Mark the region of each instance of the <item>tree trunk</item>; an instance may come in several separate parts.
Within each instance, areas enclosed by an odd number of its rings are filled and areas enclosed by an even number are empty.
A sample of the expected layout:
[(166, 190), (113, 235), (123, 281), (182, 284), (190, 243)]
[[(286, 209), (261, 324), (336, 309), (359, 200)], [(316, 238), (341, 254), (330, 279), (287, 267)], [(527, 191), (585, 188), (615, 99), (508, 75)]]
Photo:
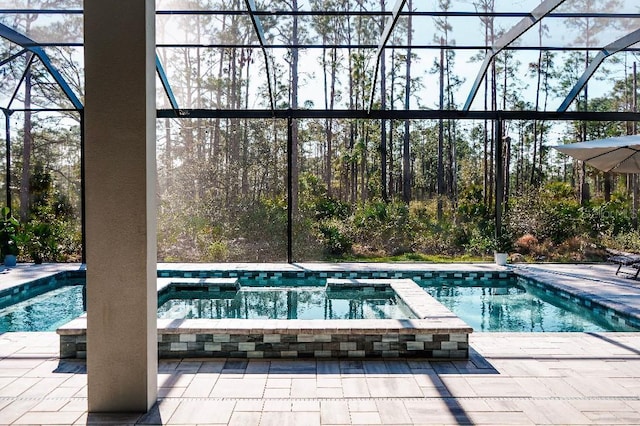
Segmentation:
[[(581, 167), (581, 172), (579, 176), (580, 196), (581, 205), (586, 205), (590, 198), (590, 193), (588, 184), (586, 178), (586, 166), (583, 161)], [(588, 82), (584, 87), (584, 111), (588, 111)], [(582, 141), (587, 141), (587, 123), (583, 121), (581, 124)], [(590, 45), (590, 29), (589, 20), (587, 20), (586, 37), (587, 37), (586, 44), (588, 48)], [(588, 68), (590, 60), (588, 49), (585, 53), (585, 69)]]
[[(530, 182), (531, 186), (535, 186), (537, 181), (536, 178), (537, 153), (538, 137), (538, 124), (537, 120), (534, 120), (533, 127), (533, 135), (534, 137), (533, 142), (532, 165), (531, 171)], [(536, 93), (535, 98), (535, 111), (539, 111), (539, 105), (541, 77), (542, 74), (541, 70), (542, 64), (542, 50), (540, 50), (538, 54), (537, 71)], [(542, 25), (539, 30), (539, 44), (541, 43), (542, 31)]]
[[(333, 160), (333, 120), (329, 118), (327, 125), (327, 151), (326, 155), (327, 159), (326, 169), (327, 193), (330, 198), (333, 194), (332, 185), (333, 172), (332, 174)], [(333, 48), (332, 53), (330, 95), (329, 110), (333, 110), (335, 102), (335, 97), (337, 74), (337, 49)]]
[[(348, 199), (351, 203), (355, 203), (356, 198), (355, 167), (355, 163), (353, 158), (354, 152), (356, 129), (356, 125), (354, 121), (350, 119), (349, 124), (349, 136), (346, 142), (347, 142), (346, 150), (348, 154), (346, 162), (343, 166), (343, 170), (346, 190), (345, 199)], [(354, 110), (354, 90), (353, 65), (352, 48), (348, 49), (349, 101), (349, 110)], [(351, 45), (351, 23), (350, 18), (347, 17), (347, 29), (346, 33), (348, 45)]]
[[(487, 209), (490, 205), (490, 195), (491, 191), (489, 185), (490, 164), (489, 163), (489, 129), (488, 131), (489, 124), (487, 119), (485, 119), (483, 125), (483, 198), (484, 204)], [(489, 83), (488, 85), (489, 76), (485, 76), (484, 81), (484, 87), (483, 106), (485, 111), (488, 110)], [(485, 45), (488, 45), (489, 41), (489, 21), (485, 21)], [(484, 12), (487, 12), (487, 8), (485, 4)]]
[[(490, 91), (491, 111), (497, 111), (497, 87), (496, 80), (497, 76), (496, 69), (496, 63), (493, 59), (491, 66), (491, 70), (490, 77), (491, 75)], [(494, 152), (496, 143), (495, 139), (497, 130), (495, 121), (491, 121), (491, 129), (489, 145), (489, 168), (491, 171), (495, 171), (494, 162)], [(490, 175), (489, 186), (489, 198), (490, 204), (493, 204), (495, 177), (493, 173)], [(495, 43), (495, 32), (492, 20), (492, 24), (490, 30), (490, 36), (491, 44)]]
[[(458, 175), (457, 164), (457, 132), (457, 124), (456, 120), (447, 120), (447, 124), (449, 141), (449, 147), (450, 159), (449, 163), (451, 180), (450, 178), (450, 196), (453, 209), (457, 208), (458, 191), (457, 182)], [(445, 52), (445, 63), (447, 95), (447, 109), (455, 108), (453, 88), (450, 81), (451, 75), (451, 66), (449, 60), (449, 56), (448, 52)], [(448, 45), (448, 31), (446, 31), (447, 38), (445, 41)]]
[[(380, 151), (380, 168), (381, 190), (381, 195), (384, 202), (388, 202), (387, 179), (387, 121), (384, 119), (381, 120), (380, 143), (379, 149)], [(381, 80), (381, 91), (384, 100), (386, 87)], [(382, 109), (385, 110), (386, 108), (386, 103), (387, 102), (383, 101)]]
[[(442, 117), (438, 124), (438, 134), (437, 157), (437, 217), (438, 221), (442, 221), (443, 215), (444, 178), (444, 123)], [(440, 50), (439, 75), (439, 106), (440, 110), (444, 110), (444, 50), (442, 47)], [(441, 46), (445, 41), (441, 38)]]
[(31, 69), (31, 62), (32, 54), (28, 54), (26, 59), (28, 65), (25, 73), (24, 86), (24, 104), (25, 110), (24, 117), (23, 154), (23, 160), (20, 185), (20, 207), (19, 214), (21, 222), (25, 222), (28, 220), (30, 208), (30, 179), (31, 157), (33, 139), (32, 138), (32, 113), (29, 111), (31, 107), (32, 76)]
[[(229, 188), (230, 200), (236, 200), (238, 193), (238, 174), (240, 151), (239, 147), (240, 137), (239, 133), (240, 129), (238, 118), (231, 118), (230, 161), (227, 172), (229, 175)], [(239, 97), (239, 74), (238, 66), (237, 49), (233, 49), (231, 56), (231, 65), (230, 69), (231, 75), (231, 88), (230, 90), (232, 109), (238, 109), (241, 103)]]
[[(504, 178), (502, 199), (504, 208), (508, 207), (508, 198), (510, 191), (510, 178), (509, 174), (510, 166), (511, 140), (507, 135), (506, 123), (502, 120), (502, 129), (501, 134), (504, 140), (502, 145), (503, 149), (502, 155), (504, 168), (502, 174)], [(508, 109), (506, 104), (507, 96), (508, 68), (508, 56), (507, 52), (504, 52), (503, 77), (503, 86), (502, 109), (504, 110)]]
[[(406, 119), (404, 125), (403, 161), (403, 199), (406, 204), (409, 204), (411, 200), (411, 169), (410, 146), (410, 121)], [(405, 110), (409, 110), (410, 102), (411, 74), (411, 48), (410, 48), (412, 41), (412, 16), (409, 14), (407, 26), (407, 49), (406, 64), (405, 97)], [(412, 1), (408, 0), (408, 10), (412, 10)]]
[(164, 120), (165, 128), (165, 154), (164, 163), (166, 178), (166, 188), (168, 189), (172, 187), (173, 181), (172, 165), (173, 163), (172, 140), (171, 127), (171, 119), (167, 118)]
[[(387, 157), (389, 166), (388, 169), (388, 193), (391, 198), (398, 192), (397, 187), (396, 170), (394, 152), (394, 131), (395, 125), (394, 120), (390, 120), (389, 125), (390, 129), (387, 144)], [(395, 60), (396, 56), (395, 52), (395, 48), (393, 48), (391, 58), (391, 80), (390, 95), (389, 97), (391, 101), (390, 109), (393, 110), (394, 108), (395, 90), (396, 72), (395, 73), (396, 67)]]
[[(298, 213), (299, 169), (299, 161), (298, 128), (298, 124), (297, 120), (292, 120), (292, 145), (293, 149), (292, 156), (292, 166), (290, 172), (292, 175), (292, 199), (288, 201), (291, 202), (294, 218)], [(291, 109), (298, 109), (298, 67), (299, 55), (298, 48), (293, 48), (291, 54), (292, 54), (291, 69)], [(299, 44), (298, 23), (298, 15), (293, 15), (292, 39), (292, 43), (295, 47)], [(298, 0), (292, 0), (292, 12), (298, 12)]]
[(361, 199), (364, 201), (368, 199), (367, 187), (368, 179), (367, 163), (369, 134), (369, 125), (363, 121), (363, 145), (361, 163)]
[[(328, 42), (327, 33), (323, 31), (322, 38), (323, 43), (322, 54), (323, 82), (324, 108), (329, 110), (329, 84), (327, 74), (328, 76), (327, 48)], [(330, 118), (325, 118), (325, 138), (327, 149), (327, 155), (325, 159), (325, 166), (324, 177), (325, 183), (328, 193), (330, 190), (330, 166), (331, 162), (329, 154), (331, 142)]]
[[(249, 146), (249, 130), (248, 119), (244, 118), (243, 123), (242, 157), (242, 164), (241, 187), (242, 195), (246, 198), (249, 192), (249, 174), (248, 176), (249, 162), (248, 154)], [(245, 79), (246, 83), (245, 92), (244, 107), (249, 110), (249, 93), (251, 54), (252, 50), (247, 48), (246, 53), (246, 62)]]
[[(379, 148), (380, 154), (380, 169), (381, 191), (382, 198), (386, 203), (388, 200), (387, 185), (387, 135), (386, 120), (382, 119), (381, 121), (380, 144)], [(387, 106), (386, 101), (386, 55), (384, 50), (382, 49), (380, 61), (380, 82), (381, 104), (381, 109), (385, 111)], [(380, 23), (380, 34), (384, 31), (385, 19), (382, 19)], [(380, 0), (381, 11), (385, 13), (385, 0)]]

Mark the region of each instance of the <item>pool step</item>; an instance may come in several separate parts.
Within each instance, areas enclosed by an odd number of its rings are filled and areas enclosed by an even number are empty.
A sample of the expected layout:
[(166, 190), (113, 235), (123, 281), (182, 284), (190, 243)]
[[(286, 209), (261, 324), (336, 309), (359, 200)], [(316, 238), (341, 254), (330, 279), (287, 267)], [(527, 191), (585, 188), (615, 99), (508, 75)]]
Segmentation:
[(173, 291), (179, 292), (182, 291), (196, 291), (219, 292), (237, 292), (240, 288), (240, 286), (238, 278), (158, 278), (157, 281), (159, 295), (164, 292)]

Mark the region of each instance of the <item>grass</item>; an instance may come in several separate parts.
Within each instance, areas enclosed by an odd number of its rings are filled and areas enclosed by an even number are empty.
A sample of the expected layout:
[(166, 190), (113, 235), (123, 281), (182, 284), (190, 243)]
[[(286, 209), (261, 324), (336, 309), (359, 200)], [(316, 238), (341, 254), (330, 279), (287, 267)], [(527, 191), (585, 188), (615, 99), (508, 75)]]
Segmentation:
[(484, 257), (467, 255), (453, 256), (436, 255), (415, 253), (407, 253), (402, 255), (390, 256), (379, 256), (349, 255), (327, 259), (327, 261), (334, 262), (369, 262), (373, 263), (396, 262), (419, 262), (439, 263), (484, 262), (491, 261), (494, 259), (488, 256)]

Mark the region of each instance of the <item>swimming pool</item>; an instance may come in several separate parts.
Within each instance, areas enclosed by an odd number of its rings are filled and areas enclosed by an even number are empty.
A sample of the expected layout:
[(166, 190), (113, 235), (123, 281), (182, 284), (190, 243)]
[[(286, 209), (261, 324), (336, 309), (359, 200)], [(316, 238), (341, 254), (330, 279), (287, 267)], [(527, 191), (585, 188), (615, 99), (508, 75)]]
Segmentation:
[[(83, 306), (82, 285), (65, 285), (60, 287), (26, 299), (0, 309), (0, 332), (25, 331), (55, 331), (58, 327), (82, 314), (84, 310)], [(28, 292), (25, 297), (29, 296)]]
[[(512, 277), (508, 279), (478, 280), (442, 278), (413, 280), (422, 288), (472, 327), (475, 332), (498, 332), (507, 331), (530, 332), (586, 332), (609, 331), (637, 331), (637, 329), (554, 294), (549, 294), (522, 278)], [(354, 318), (411, 318), (410, 311), (391, 294), (381, 298), (362, 298), (362, 293), (344, 292), (342, 297), (324, 298), (323, 291), (327, 278), (315, 276), (297, 278), (272, 277), (268, 279), (242, 278), (238, 280), (241, 290), (217, 299), (206, 299), (201, 292), (188, 301), (186, 293), (171, 300), (160, 293), (158, 318), (262, 318), (307, 319)], [(0, 310), (0, 332), (13, 331), (50, 331), (82, 313), (81, 285), (62, 286), (50, 292), (18, 303)], [(264, 289), (265, 284), (272, 288)]]
[[(214, 319), (218, 318), (263, 319), (410, 319), (415, 317), (409, 308), (390, 289), (371, 292), (348, 290), (326, 292), (324, 286), (302, 286), (298, 279), (281, 287), (265, 287), (248, 285), (237, 291), (222, 291), (213, 293), (201, 288), (175, 286), (166, 291), (161, 291), (158, 297), (158, 319)], [(0, 310), (0, 332), (19, 331), (51, 331), (83, 313), (82, 285), (65, 285), (30, 298), (31, 293), (25, 292), (24, 299)]]
[[(225, 270), (177, 270), (159, 271), (158, 285), (161, 293), (171, 286), (193, 291), (198, 285), (209, 292), (237, 292), (243, 287), (264, 287), (284, 286), (295, 289), (334, 282), (344, 290), (351, 286), (365, 288), (378, 285), (390, 287), (415, 314), (417, 319), (328, 319), (314, 320), (295, 318), (287, 312), (287, 319), (271, 319), (207, 318), (158, 319), (158, 354), (159, 358), (217, 357), (266, 358), (417, 357), (428, 359), (459, 359), (469, 357), (469, 336), (474, 330), (466, 321), (472, 323), (477, 331), (524, 331), (533, 332), (611, 330), (637, 331), (628, 327), (611, 327), (600, 324), (600, 316), (613, 323), (638, 325), (638, 319), (601, 303), (597, 300), (586, 298), (545, 281), (523, 285), (511, 271), (402, 271), (387, 272), (379, 270), (343, 271), (294, 271), (229, 269)], [(81, 317), (59, 328), (61, 358), (86, 358), (86, 318)], [(547, 304), (557, 307), (561, 326), (552, 325), (550, 310)], [(425, 281), (430, 281), (435, 297), (425, 290)], [(588, 307), (587, 312), (574, 311), (572, 305)], [(510, 324), (508, 328), (497, 327), (503, 323)], [(464, 301), (468, 295), (475, 303)], [(584, 319), (575, 320), (584, 313)], [(473, 316), (481, 319), (474, 323)], [(237, 307), (229, 310), (237, 313)], [(596, 319), (588, 319), (594, 313)]]
[(545, 292), (525, 278), (513, 277), (509, 279), (492, 280), (482, 283), (466, 280), (442, 280), (416, 281), (422, 288), (452, 311), (478, 332), (589, 332), (612, 331), (638, 331), (637, 329), (568, 300), (557, 294)]

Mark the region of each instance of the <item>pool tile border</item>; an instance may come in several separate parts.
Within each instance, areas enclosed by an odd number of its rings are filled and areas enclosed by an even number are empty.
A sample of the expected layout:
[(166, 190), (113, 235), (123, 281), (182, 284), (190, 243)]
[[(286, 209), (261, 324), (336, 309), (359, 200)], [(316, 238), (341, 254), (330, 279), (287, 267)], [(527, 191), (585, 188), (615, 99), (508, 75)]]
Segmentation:
[(39, 278), (14, 286), (0, 290), (0, 309), (14, 304), (28, 298), (34, 297), (52, 290), (54, 290), (64, 285), (80, 285), (84, 283), (85, 279), (85, 271), (63, 271), (55, 274)]
[(262, 282), (267, 283), (283, 278), (316, 278), (325, 279), (329, 278), (338, 279), (414, 279), (418, 280), (431, 279), (451, 279), (480, 280), (507, 279), (514, 274), (508, 270), (482, 271), (438, 271), (416, 270), (383, 271), (375, 270), (341, 271), (306, 270), (302, 271), (288, 271), (284, 270), (260, 271), (246, 269), (232, 270), (194, 270), (164, 269), (158, 271), (158, 278), (228, 278), (251, 279), (258, 283)]

